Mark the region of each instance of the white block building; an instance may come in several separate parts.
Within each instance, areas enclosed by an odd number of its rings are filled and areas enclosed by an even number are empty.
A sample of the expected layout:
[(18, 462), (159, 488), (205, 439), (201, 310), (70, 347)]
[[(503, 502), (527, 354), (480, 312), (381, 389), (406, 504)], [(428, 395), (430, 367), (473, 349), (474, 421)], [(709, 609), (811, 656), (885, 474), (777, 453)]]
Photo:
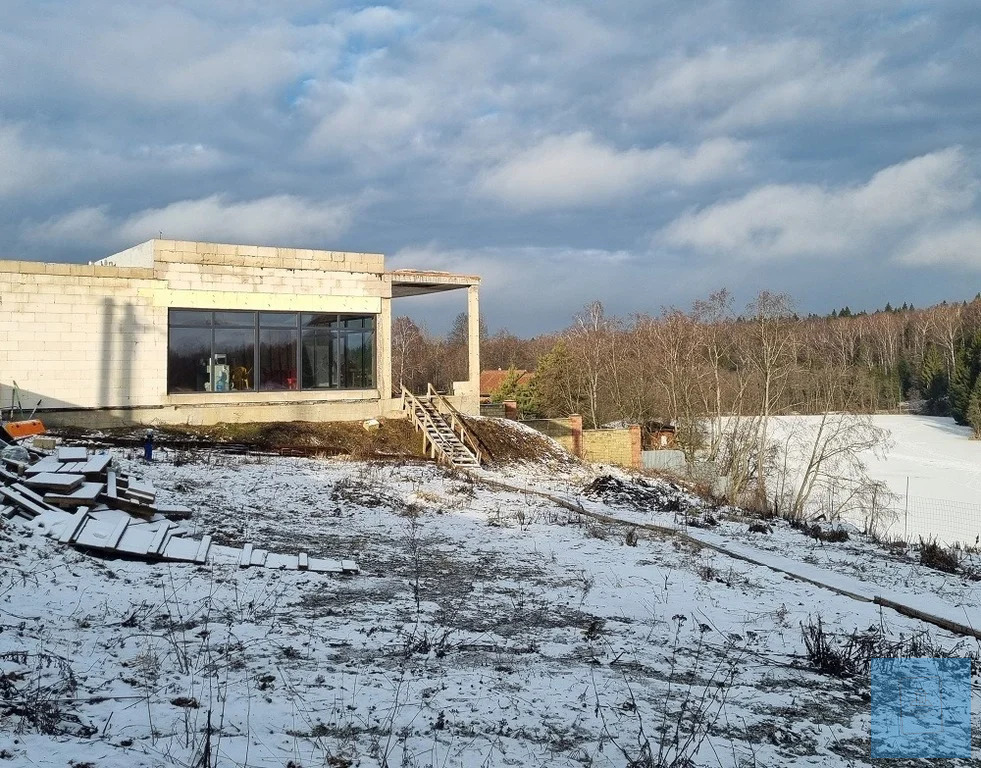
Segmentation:
[(16, 402), (49, 423), (93, 426), (293, 420), (355, 420), (388, 415), (399, 409), (398, 382), (392, 382), (391, 349), (392, 298), (467, 288), (469, 320), (469, 381), (454, 383), (453, 399), (462, 412), (477, 413), (479, 406), (478, 277), (416, 270), (385, 271), (383, 255), (154, 239), (89, 265), (0, 260), (0, 408), (5, 413)]

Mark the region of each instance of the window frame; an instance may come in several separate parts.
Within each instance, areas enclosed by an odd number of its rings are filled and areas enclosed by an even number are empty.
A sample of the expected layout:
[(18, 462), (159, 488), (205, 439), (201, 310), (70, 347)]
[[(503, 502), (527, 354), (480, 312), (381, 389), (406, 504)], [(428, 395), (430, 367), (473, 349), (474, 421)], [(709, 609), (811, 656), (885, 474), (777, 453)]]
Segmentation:
[[(168, 396), (217, 395), (221, 396), (266, 393), (280, 393), (343, 391), (368, 391), (376, 389), (378, 370), (377, 345), (378, 313), (342, 313), (298, 311), (222, 309), (204, 309), (184, 307), (168, 307), (167, 346), (166, 392)], [(171, 389), (170, 337), (172, 329), (191, 329), (199, 331), (208, 338), (209, 360), (214, 360), (216, 331), (231, 330), (251, 330), (253, 356), (252, 385), (247, 389), (217, 391), (211, 390), (176, 391)], [(260, 379), (260, 331), (263, 327), (268, 330), (294, 330), (296, 334), (295, 364), (296, 376), (296, 389), (262, 389)], [(303, 349), (304, 327), (302, 320), (304, 315), (326, 318), (329, 344), (335, 350), (332, 371), (337, 385), (318, 386), (303, 386)], [(347, 333), (361, 333), (363, 349), (365, 336), (370, 332), (371, 343), (370, 365), (366, 372), (372, 384), (360, 386), (341, 386), (344, 378), (341, 368), (344, 355), (339, 354), (342, 338), (346, 341)], [(224, 313), (252, 314), (252, 326), (240, 324), (226, 325), (218, 323), (217, 315)], [(293, 316), (293, 326), (273, 324), (262, 326), (260, 315)], [(173, 314), (188, 312), (208, 315), (207, 324), (179, 320), (174, 323)], [(348, 330), (346, 322), (350, 320), (361, 320), (361, 328)], [(364, 354), (362, 350), (361, 380), (365, 380)]]

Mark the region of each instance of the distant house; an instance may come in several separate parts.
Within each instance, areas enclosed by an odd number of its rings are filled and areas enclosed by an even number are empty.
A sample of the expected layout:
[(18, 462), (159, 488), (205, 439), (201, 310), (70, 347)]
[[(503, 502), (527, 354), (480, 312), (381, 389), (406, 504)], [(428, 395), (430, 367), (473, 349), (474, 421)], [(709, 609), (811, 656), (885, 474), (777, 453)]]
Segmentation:
[[(500, 389), (501, 385), (506, 381), (511, 373), (510, 369), (498, 369), (494, 370), (484, 370), (480, 372), (480, 403), (487, 403), (491, 401), (492, 394)], [(523, 369), (514, 369), (518, 375), (517, 386), (526, 385), (534, 378), (534, 373)]]
[(670, 424), (657, 421), (648, 421), (641, 425), (642, 450), (649, 450), (672, 449), (676, 447), (676, 428)]

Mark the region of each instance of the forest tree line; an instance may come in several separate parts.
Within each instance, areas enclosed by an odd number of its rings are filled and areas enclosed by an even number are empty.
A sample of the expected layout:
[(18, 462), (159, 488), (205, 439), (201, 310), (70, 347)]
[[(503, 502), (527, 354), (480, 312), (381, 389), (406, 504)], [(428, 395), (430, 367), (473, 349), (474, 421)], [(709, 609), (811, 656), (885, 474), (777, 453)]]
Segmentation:
[[(506, 382), (497, 398), (517, 399), (524, 417), (582, 414), (586, 425), (593, 428), (612, 421), (671, 421), (683, 432), (733, 414), (763, 417), (792, 413), (816, 414), (830, 412), (870, 413), (897, 410), (905, 406), (934, 415), (948, 415), (981, 431), (981, 295), (969, 302), (946, 302), (919, 310), (906, 305), (853, 314), (847, 307), (825, 316), (799, 315), (790, 296), (763, 291), (747, 307), (736, 308), (731, 294), (723, 289), (683, 310), (674, 308), (622, 317), (608, 314), (600, 302), (587, 304), (564, 330), (522, 340), (505, 329), (491, 335), (481, 326), (481, 362), (484, 369), (523, 369), (536, 371), (533, 383), (525, 388)], [(447, 335), (430, 334), (407, 317), (398, 317), (393, 324), (393, 378), (420, 392), (428, 381), (445, 390), (467, 377), (467, 316), (460, 315)]]

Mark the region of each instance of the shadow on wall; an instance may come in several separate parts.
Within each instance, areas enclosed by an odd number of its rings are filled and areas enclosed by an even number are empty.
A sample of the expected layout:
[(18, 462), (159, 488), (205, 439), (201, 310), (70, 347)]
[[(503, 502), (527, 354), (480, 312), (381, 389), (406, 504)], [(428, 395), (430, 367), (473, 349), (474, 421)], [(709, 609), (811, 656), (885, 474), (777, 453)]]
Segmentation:
[[(100, 409), (99, 421), (108, 425), (128, 425), (124, 412), (111, 415), (110, 410), (135, 406), (133, 399), (135, 377), (134, 362), (138, 343), (147, 326), (138, 321), (134, 306), (130, 303), (119, 305), (111, 296), (102, 300), (102, 315), (97, 345), (98, 365), (91, 374), (86, 374), (84, 369), (79, 371), (64, 370), (55, 392), (40, 392), (35, 381), (27, 388), (21, 386), (26, 382), (8, 378), (10, 372), (0, 368), (0, 410), (3, 419), (9, 419), (13, 409), (13, 419), (26, 418), (36, 409), (36, 416), (51, 425), (82, 423), (89, 421), (80, 415), (93, 406), (80, 404), (76, 398), (65, 396), (75, 387), (91, 383), (78, 380), (80, 376), (93, 375), (98, 377), (96, 406)], [(45, 354), (56, 354), (38, 348), (35, 353), (39, 357)]]

